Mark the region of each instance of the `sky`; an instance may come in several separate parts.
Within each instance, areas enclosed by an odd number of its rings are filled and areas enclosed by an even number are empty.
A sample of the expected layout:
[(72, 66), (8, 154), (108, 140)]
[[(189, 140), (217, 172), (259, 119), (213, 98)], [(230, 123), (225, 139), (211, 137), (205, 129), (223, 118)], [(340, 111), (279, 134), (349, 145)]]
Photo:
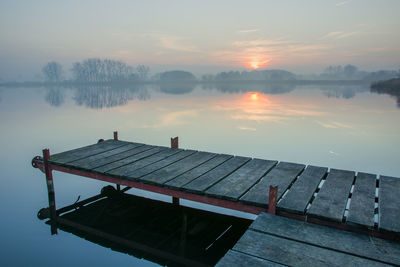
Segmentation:
[(189, 70), (198, 75), (228, 70), (263, 69), (285, 69), (300, 74), (319, 73), (329, 65), (354, 64), (363, 70), (400, 69), (400, 0), (303, 0), (262, 1), (258, 0), (234, 1), (188, 0), (148, 1), (120, 0), (63, 1), (53, 0), (0, 0), (0, 80), (32, 80), (40, 77), (41, 67), (49, 61), (58, 61), (68, 71), (74, 62), (94, 57), (121, 60), (133, 66), (140, 64), (148, 65), (153, 73), (175, 69)]

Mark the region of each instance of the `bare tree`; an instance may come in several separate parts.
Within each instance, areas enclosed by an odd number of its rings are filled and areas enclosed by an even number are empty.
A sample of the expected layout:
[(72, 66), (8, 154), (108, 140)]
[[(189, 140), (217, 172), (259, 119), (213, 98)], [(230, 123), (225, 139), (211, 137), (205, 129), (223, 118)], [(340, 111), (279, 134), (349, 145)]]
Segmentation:
[(140, 80), (147, 80), (149, 74), (150, 68), (144, 65), (138, 65), (137, 68), (138, 75)]
[(54, 61), (50, 62), (48, 62), (42, 69), (42, 71), (47, 81), (54, 82), (58, 82), (62, 80), (63, 70), (62, 71), (62, 66), (58, 63)]
[(93, 82), (108, 82), (135, 80), (137, 77), (133, 72), (133, 68), (125, 63), (124, 62), (107, 59), (91, 58), (92, 59), (87, 59), (82, 62), (77, 62), (73, 64), (72, 72), (74, 76), (76, 81)]

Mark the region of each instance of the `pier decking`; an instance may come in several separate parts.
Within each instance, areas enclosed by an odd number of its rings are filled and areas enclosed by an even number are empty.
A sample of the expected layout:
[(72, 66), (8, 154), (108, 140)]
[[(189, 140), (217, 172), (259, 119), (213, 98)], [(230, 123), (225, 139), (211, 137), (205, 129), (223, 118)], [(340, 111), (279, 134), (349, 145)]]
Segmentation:
[[(177, 199), (181, 198), (257, 214), (268, 210), (270, 186), (278, 186), (277, 197), (276, 214), (316, 223), (365, 232), (376, 235), (386, 235), (391, 238), (397, 238), (400, 231), (400, 221), (397, 217), (400, 204), (400, 179), (396, 178), (344, 170), (339, 170), (301, 164), (261, 159), (150, 145), (132, 142), (121, 141), (116, 138), (53, 155), (48, 158), (48, 171), (56, 170), (101, 180), (169, 195)], [(37, 157), (32, 160), (33, 165), (45, 171), (46, 160)]]
[(273, 215), (265, 213), (261, 213), (241, 238), (229, 252), (218, 262), (217, 267), (244, 266), (393, 266), (391, 265), (399, 266), (400, 262), (400, 243), (351, 232), (334, 229), (330, 227), (318, 225)]

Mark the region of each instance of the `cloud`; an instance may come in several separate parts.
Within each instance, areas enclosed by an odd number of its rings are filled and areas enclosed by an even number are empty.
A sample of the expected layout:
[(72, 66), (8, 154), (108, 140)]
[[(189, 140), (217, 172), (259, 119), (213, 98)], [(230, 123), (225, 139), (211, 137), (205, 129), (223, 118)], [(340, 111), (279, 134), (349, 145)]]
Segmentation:
[(250, 33), (260, 31), (260, 29), (244, 29), (242, 30), (238, 30), (237, 33)]
[(338, 7), (341, 6), (348, 4), (350, 1), (344, 1), (340, 2), (334, 5)]
[(357, 31), (352, 32), (348, 32), (336, 31), (335, 32), (331, 32), (327, 34), (320, 38), (321, 39), (341, 39), (349, 37), (356, 35), (357, 35), (361, 32), (355, 32)]
[(239, 126), (238, 129), (248, 131), (256, 131), (256, 128), (241, 126)]
[(322, 126), (322, 127), (327, 128), (334, 129), (341, 128), (350, 129), (354, 129), (354, 126), (346, 124), (339, 122), (329, 122), (331, 123), (319, 122), (320, 121), (316, 122)]
[(189, 52), (191, 53), (196, 52), (200, 52), (198, 48), (197, 47), (193, 45), (185, 44), (185, 39), (179, 36), (166, 34), (162, 33), (144, 33), (140, 36), (146, 37), (150, 37), (156, 40), (158, 46), (164, 49), (169, 50), (183, 52)]
[(260, 63), (261, 67), (278, 62), (282, 63), (286, 60), (293, 62), (294, 58), (305, 57), (309, 60), (314, 57), (324, 53), (332, 47), (330, 44), (313, 44), (293, 41), (282, 38), (263, 39), (257, 38), (259, 39), (241, 40), (233, 41), (228, 49), (216, 51), (212, 52), (211, 56), (221, 61), (230, 62), (237, 65), (242, 65), (249, 62), (256, 61)]

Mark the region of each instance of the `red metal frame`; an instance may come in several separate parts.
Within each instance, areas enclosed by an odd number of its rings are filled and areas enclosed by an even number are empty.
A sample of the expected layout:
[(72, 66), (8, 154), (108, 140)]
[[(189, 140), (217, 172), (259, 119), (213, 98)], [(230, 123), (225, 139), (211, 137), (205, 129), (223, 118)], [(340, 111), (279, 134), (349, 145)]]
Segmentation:
[[(136, 181), (125, 180), (114, 177), (107, 175), (71, 168), (66, 167), (53, 164), (49, 163), (49, 167), (53, 170), (85, 177), (112, 183), (149, 191), (156, 193), (167, 195), (172, 197), (179, 198), (212, 205), (235, 210), (256, 214), (266, 211), (266, 209), (264, 208), (247, 205), (242, 203), (219, 199), (203, 195), (199, 195), (191, 193), (174, 190), (144, 183)], [(39, 160), (34, 160), (39, 169), (43, 165)]]
[[(203, 195), (199, 195), (191, 193), (165, 188), (136, 181), (123, 180), (118, 178), (106, 175), (70, 168), (48, 163), (49, 171), (54, 170), (67, 173), (103, 181), (135, 188), (153, 192), (170, 196), (177, 199), (181, 198), (184, 199), (211, 205), (234, 210), (245, 212), (257, 215), (263, 212), (267, 212), (269, 209), (244, 204), (242, 203), (219, 199)], [(276, 210), (276, 215), (307, 222), (315, 224), (327, 226), (339, 229), (368, 235), (372, 236), (396, 241), (400, 241), (400, 237), (398, 234), (382, 232), (375, 229), (372, 230), (364, 229), (341, 223), (332, 222), (297, 214), (288, 213), (283, 211)], [(32, 161), (33, 165), (37, 168), (44, 170), (44, 161), (36, 157)]]

